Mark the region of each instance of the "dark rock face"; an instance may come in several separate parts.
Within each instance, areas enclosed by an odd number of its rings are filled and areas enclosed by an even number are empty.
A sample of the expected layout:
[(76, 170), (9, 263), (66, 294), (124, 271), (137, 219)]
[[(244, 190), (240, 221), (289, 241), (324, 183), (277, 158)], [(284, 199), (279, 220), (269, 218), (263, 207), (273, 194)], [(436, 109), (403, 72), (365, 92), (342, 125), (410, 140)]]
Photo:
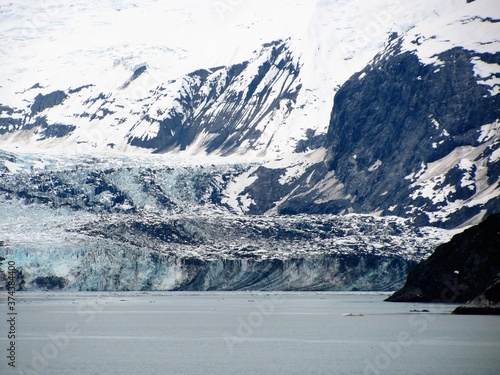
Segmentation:
[[(21, 109), (14, 109), (7, 106), (0, 105), (0, 135), (8, 133), (12, 133), (20, 130), (25, 131), (34, 130), (34, 134), (38, 134), (37, 140), (40, 141), (49, 138), (62, 138), (73, 132), (77, 126), (57, 123), (48, 123), (47, 116), (40, 113), (45, 110), (61, 104), (68, 96), (63, 90), (57, 90), (45, 95), (39, 94), (35, 97), (28, 113)], [(31, 89), (41, 88), (37, 83)], [(70, 94), (79, 91), (79, 88), (74, 91), (70, 90)]]
[[(419, 171), (422, 163), (429, 163), (444, 157), (457, 147), (477, 144), (477, 131), (481, 125), (495, 121), (499, 116), (500, 98), (489, 96), (486, 89), (475, 82), (470, 61), (471, 53), (458, 48), (439, 56), (446, 66), (437, 72), (436, 66), (424, 66), (418, 62), (417, 57), (408, 52), (379, 62), (360, 80), (358, 75), (340, 90), (336, 97), (335, 105), (329, 130), (327, 146), (334, 151), (331, 156), (330, 167), (345, 186), (346, 191), (353, 192), (356, 197), (354, 204), (356, 210), (370, 211), (386, 208), (400, 202), (394, 213), (405, 216), (409, 205), (414, 204), (408, 194), (410, 181), (404, 177)], [(457, 186), (462, 174), (456, 176), (450, 174), (446, 177)], [(433, 203), (423, 197), (417, 206), (429, 207)], [(369, 170), (378, 160), (382, 163), (376, 170)], [(431, 143), (442, 140), (443, 144), (435, 149)], [(439, 128), (431, 124), (432, 118), (439, 122)], [(448, 138), (442, 135), (444, 128), (449, 134)], [(500, 61), (500, 53), (496, 58)], [(389, 193), (382, 196), (385, 191)]]
[(500, 277), (497, 277), (496, 281), (490, 286), (486, 289), (486, 291), (480, 296), (484, 296), (484, 299), (494, 303), (500, 303)]
[[(11, 108), (11, 107), (0, 104), (0, 135), (6, 134), (12, 129), (16, 129), (21, 127), (23, 123), (22, 119), (20, 115), (22, 115), (22, 111), (18, 109)], [(18, 115), (19, 117), (13, 117), (14, 114)]]
[[(341, 214), (352, 211), (352, 197), (346, 193), (344, 185), (337, 180), (334, 173), (328, 173), (327, 165), (324, 163), (320, 163), (307, 170), (304, 174), (297, 182), (295, 188), (289, 198), (279, 205), (278, 212), (285, 215), (293, 215), (305, 212), (309, 214), (340, 213)], [(334, 199), (322, 199), (322, 192), (326, 192), (328, 197)]]
[(325, 134), (316, 134), (316, 130), (312, 129), (307, 129), (305, 135), (305, 139), (299, 140), (295, 149), (295, 152), (305, 152), (308, 150), (312, 150), (317, 149), (323, 146), (325, 142), (326, 136)]
[(457, 307), (453, 312), (454, 314), (469, 315), (473, 314), (476, 315), (500, 315), (500, 275), (498, 275), (496, 281), (490, 286), (480, 295), (474, 299), (470, 301), (465, 305)]
[[(398, 302), (467, 302), (486, 290), (495, 280), (500, 272), (500, 214), (490, 215), (484, 222), (453, 237), (451, 241), (445, 244), (438, 246), (434, 253), (426, 260), (417, 265), (410, 273), (404, 287), (389, 297), (387, 301)], [(491, 293), (495, 294), (496, 288)]]
[[(500, 160), (490, 156), (498, 147), (498, 141), (485, 142), (480, 137), (482, 125), (494, 123), (500, 118), (500, 95), (490, 95), (487, 86), (478, 83), (472, 64), (475, 59), (491, 63), (500, 63), (500, 54), (481, 54), (457, 47), (442, 53), (438, 56), (441, 66), (423, 64), (413, 52), (401, 52), (396, 38), (387, 50), (374, 59), (373, 63), (349, 79), (337, 92), (325, 144), (328, 151), (326, 166), (319, 164), (307, 171), (306, 175), (314, 171), (317, 177), (334, 184), (339, 191), (338, 198), (316, 201), (319, 189), (313, 186), (305, 195), (299, 180), (293, 187), (299, 186), (299, 190), (288, 197), (278, 208), (279, 213), (339, 213), (349, 211), (366, 213), (375, 211), (405, 217), (412, 216), (420, 226), (432, 223), (449, 228), (458, 226), (484, 209), (488, 214), (500, 212), (500, 201), (494, 196), (484, 204), (458, 206), (446, 220), (431, 219), (432, 215), (460, 200), (466, 202), (478, 192), (477, 186), (481, 184), (477, 172), (483, 163), (487, 168), (488, 185), (498, 182)], [(461, 149), (476, 147), (485, 151), (478, 151), (479, 156), (470, 156), (470, 164), (460, 165), (460, 158), (440, 176), (430, 181), (419, 181), (419, 177), (428, 170), (430, 163), (437, 163)], [(265, 206), (261, 201), (258, 206)]]
[(285, 195), (290, 192), (291, 188), (290, 186), (285, 186), (279, 183), (279, 179), (283, 171), (282, 169), (272, 169), (261, 166), (251, 175), (257, 177), (261, 184), (257, 185), (252, 185), (244, 190), (243, 194), (249, 194), (253, 197), (257, 197), (257, 199), (250, 205), (248, 213), (251, 214), (257, 214), (265, 212), (274, 207), (273, 202), (279, 197)]
[(43, 130), (39, 133), (40, 135), (39, 140), (42, 140), (48, 138), (60, 138), (64, 137), (72, 132), (76, 129), (76, 126), (72, 125), (60, 124), (55, 124), (51, 125), (48, 125), (48, 126), (44, 128), (42, 127)]
[(136, 79), (147, 70), (147, 65), (143, 65), (135, 69), (134, 73), (132, 75), (120, 88), (120, 89), (124, 89), (126, 88)]
[(45, 109), (53, 107), (62, 103), (67, 96), (65, 92), (60, 90), (58, 90), (51, 93), (45, 95), (39, 94), (36, 96), (34, 101), (31, 107), (31, 116), (35, 115), (40, 112), (44, 111)]

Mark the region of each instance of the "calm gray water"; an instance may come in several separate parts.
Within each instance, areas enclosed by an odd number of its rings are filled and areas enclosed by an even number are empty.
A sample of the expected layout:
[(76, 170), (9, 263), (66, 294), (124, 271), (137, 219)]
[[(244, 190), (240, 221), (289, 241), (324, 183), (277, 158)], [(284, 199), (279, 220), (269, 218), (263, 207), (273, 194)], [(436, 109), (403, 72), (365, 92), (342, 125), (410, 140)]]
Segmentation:
[[(7, 324), (2, 324), (0, 374), (88, 375), (93, 374), (217, 374), (455, 374), (500, 374), (500, 316), (455, 316), (448, 313), (455, 307), (451, 305), (396, 304), (383, 302), (386, 294), (284, 293), (95, 293), (55, 294), (17, 293), (16, 318), (15, 369), (8, 366)], [(7, 302), (4, 294), (0, 300), (2, 322), (7, 320)], [(428, 308), (429, 313), (409, 312)], [(362, 316), (344, 316), (349, 313)]]

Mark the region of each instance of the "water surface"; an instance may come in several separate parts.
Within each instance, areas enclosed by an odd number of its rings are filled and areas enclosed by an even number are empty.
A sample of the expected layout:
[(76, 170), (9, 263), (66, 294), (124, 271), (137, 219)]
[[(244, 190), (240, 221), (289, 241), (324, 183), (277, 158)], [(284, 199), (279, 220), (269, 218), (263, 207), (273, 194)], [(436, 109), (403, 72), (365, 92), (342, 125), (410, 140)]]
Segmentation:
[[(383, 302), (388, 294), (302, 293), (131, 293), (67, 293), (61, 294), (17, 293), (16, 348), (16, 369), (8, 366), (6, 356), (2, 356), (0, 372), (6, 374), (88, 375), (94, 374), (306, 374), (498, 374), (500, 369), (500, 316), (457, 316), (449, 314), (456, 305), (391, 303)], [(7, 326), (3, 324), (0, 341), (4, 354), (8, 349)], [(6, 297), (0, 299), (2, 320), (7, 320)], [(430, 312), (409, 312), (426, 309)]]

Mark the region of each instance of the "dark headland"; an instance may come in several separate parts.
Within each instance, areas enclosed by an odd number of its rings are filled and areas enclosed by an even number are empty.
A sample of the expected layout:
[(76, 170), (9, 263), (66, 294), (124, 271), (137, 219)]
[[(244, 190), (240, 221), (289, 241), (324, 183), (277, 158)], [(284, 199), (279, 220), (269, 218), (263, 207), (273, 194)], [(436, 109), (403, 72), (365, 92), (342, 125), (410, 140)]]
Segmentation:
[(467, 303), (454, 310), (455, 314), (500, 314), (500, 214), (493, 214), (479, 224), (456, 235), (447, 243), (438, 246), (431, 256), (417, 265), (409, 274), (405, 285), (386, 300), (393, 302), (432, 302)]

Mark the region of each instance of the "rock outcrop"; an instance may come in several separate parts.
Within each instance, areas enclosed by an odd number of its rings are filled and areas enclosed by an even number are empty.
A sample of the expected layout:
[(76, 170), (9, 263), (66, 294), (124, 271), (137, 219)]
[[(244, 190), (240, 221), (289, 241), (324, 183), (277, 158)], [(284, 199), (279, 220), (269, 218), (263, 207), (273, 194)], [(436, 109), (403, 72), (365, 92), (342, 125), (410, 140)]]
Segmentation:
[[(494, 283), (500, 271), (500, 213), (488, 217), (485, 221), (454, 236), (451, 241), (437, 247), (434, 253), (427, 259), (416, 266), (410, 273), (404, 287), (393, 294), (387, 300), (393, 302), (466, 302), (478, 296)], [(498, 286), (486, 293), (495, 295)]]
[(498, 275), (496, 281), (482, 293), (482, 294), (470, 301), (465, 305), (457, 307), (453, 312), (455, 314), (459, 314), (464, 315), (468, 314), (495, 315), (500, 315), (500, 275)]

